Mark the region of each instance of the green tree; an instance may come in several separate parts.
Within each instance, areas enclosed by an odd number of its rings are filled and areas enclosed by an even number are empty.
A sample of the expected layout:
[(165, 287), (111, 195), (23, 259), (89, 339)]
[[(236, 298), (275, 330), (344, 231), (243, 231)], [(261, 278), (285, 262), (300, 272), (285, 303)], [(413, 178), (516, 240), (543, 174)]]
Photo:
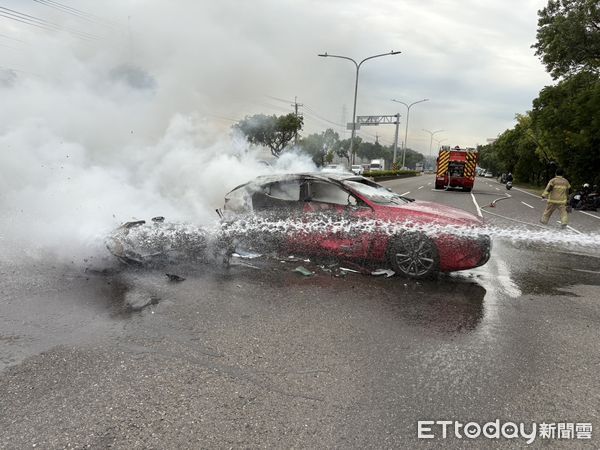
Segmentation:
[(583, 70), (598, 73), (600, 69), (600, 8), (598, 0), (549, 0), (548, 5), (538, 12), (538, 19), (537, 42), (532, 46), (554, 79), (561, 77), (575, 74)]
[(300, 140), (300, 145), (303, 150), (310, 155), (317, 166), (324, 166), (327, 162), (327, 154), (334, 149), (339, 139), (339, 134), (330, 128), (323, 132), (312, 134)]
[(575, 184), (594, 181), (600, 174), (600, 79), (595, 73), (583, 72), (559, 82), (556, 86), (547, 86), (540, 93), (539, 97), (534, 100), (531, 114), (532, 126), (547, 157), (566, 169), (568, 175)]
[(542, 178), (545, 174), (547, 165), (551, 161), (539, 146), (539, 139), (536, 138), (535, 133), (531, 126), (532, 122), (530, 115), (528, 114), (516, 114), (517, 123), (514, 128), (507, 130), (499, 136), (497, 140), (493, 143), (494, 154), (496, 158), (497, 172), (512, 172), (516, 180), (537, 184), (543, 181)]
[(373, 142), (361, 142), (357, 149), (356, 154), (359, 158), (364, 159), (368, 161), (379, 158), (383, 157), (384, 149), (379, 142), (371, 143)]
[[(351, 156), (352, 152), (350, 150), (350, 139), (345, 139), (337, 142), (334, 146), (334, 151), (337, 156), (341, 158), (345, 158), (349, 167), (351, 163)], [(356, 152), (362, 143), (362, 138), (355, 136), (353, 143), (353, 148), (355, 152)]]
[(279, 157), (299, 130), (301, 130), (303, 125), (303, 118), (292, 113), (281, 116), (270, 116), (259, 114), (247, 117), (233, 126), (244, 134), (249, 142), (256, 145), (261, 145), (269, 148), (273, 156)]
[(497, 149), (494, 144), (488, 144), (478, 147), (479, 153), (479, 166), (494, 173), (499, 173), (502, 169), (502, 164), (499, 158)]
[[(414, 168), (417, 163), (424, 163), (425, 159), (424, 155), (412, 149), (408, 148), (407, 147), (405, 155), (405, 166), (410, 168)], [(402, 163), (402, 150), (398, 149), (397, 153), (397, 157), (399, 165), (403, 164)], [(390, 146), (390, 152), (393, 159), (393, 146)]]

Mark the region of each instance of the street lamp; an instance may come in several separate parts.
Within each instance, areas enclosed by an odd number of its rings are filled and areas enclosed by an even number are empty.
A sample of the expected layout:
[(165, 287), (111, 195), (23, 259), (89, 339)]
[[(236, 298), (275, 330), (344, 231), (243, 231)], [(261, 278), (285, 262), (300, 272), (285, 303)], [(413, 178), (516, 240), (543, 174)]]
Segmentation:
[(434, 135), (438, 133), (442, 132), (445, 130), (440, 130), (432, 131), (425, 129), (422, 130), (430, 134), (431, 139), (430, 139), (429, 158), (431, 161), (431, 153), (433, 138)]
[[(403, 149), (402, 167), (406, 166), (405, 165), (405, 157), (407, 145), (407, 135), (409, 118), (410, 108), (414, 105), (422, 102), (429, 101), (429, 99), (423, 99), (419, 101), (414, 102), (410, 104), (407, 104), (401, 101), (396, 100), (392, 98), (392, 101), (403, 104), (407, 107), (407, 113), (405, 129), (405, 135)], [(394, 153), (393, 163), (394, 162), (395, 164), (396, 160), (396, 153)]]
[(352, 161), (351, 165), (355, 163), (355, 153), (353, 147), (353, 143), (355, 135), (356, 125), (356, 111), (357, 95), (359, 72), (360, 67), (365, 61), (379, 57), (390, 55), (395, 55), (401, 53), (400, 51), (392, 51), (388, 53), (379, 54), (368, 57), (364, 59), (358, 63), (353, 59), (349, 57), (329, 54), (326, 52), (323, 54), (318, 54), (319, 57), (330, 57), (344, 59), (348, 60), (353, 62), (356, 68), (355, 86), (354, 93), (354, 100), (352, 122), (352, 127), (350, 145), (350, 150), (352, 153)]
[(433, 141), (435, 141), (437, 146), (441, 146), (440, 145), (442, 142), (447, 140), (447, 138), (442, 138), (444, 139), (433, 139)]

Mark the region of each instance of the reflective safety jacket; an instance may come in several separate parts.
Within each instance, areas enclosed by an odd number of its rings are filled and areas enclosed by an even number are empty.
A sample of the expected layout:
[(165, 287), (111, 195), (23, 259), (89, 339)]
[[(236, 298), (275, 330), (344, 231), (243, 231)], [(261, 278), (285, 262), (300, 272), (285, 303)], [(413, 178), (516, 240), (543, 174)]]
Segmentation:
[(548, 182), (544, 192), (542, 193), (542, 197), (547, 198), (549, 203), (562, 204), (567, 204), (568, 201), (569, 191), (571, 187), (568, 181), (564, 177), (560, 176), (556, 176)]

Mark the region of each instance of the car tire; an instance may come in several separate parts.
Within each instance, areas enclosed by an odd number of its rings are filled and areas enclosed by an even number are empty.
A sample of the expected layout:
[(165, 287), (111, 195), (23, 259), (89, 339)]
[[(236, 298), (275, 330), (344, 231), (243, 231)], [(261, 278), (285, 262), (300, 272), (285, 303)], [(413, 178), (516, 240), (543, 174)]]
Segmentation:
[(397, 273), (406, 277), (417, 279), (430, 278), (439, 272), (439, 255), (434, 241), (423, 233), (419, 232), (406, 232), (391, 239), (388, 249), (388, 258), (393, 270)]
[(445, 188), (444, 187), (443, 183), (440, 183), (436, 182), (435, 185), (435, 189), (441, 190)]
[(472, 188), (464, 188), (464, 192), (471, 192)]

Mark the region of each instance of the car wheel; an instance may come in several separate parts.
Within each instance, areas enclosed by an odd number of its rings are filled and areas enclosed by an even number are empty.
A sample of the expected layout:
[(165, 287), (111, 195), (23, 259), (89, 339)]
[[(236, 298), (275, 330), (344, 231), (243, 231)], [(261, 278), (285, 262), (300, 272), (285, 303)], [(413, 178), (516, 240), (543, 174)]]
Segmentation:
[(440, 183), (436, 182), (435, 185), (435, 189), (442, 190), (440, 189), (444, 189), (444, 187), (443, 183)]
[(471, 192), (472, 188), (464, 188), (464, 192)]
[(415, 232), (407, 232), (395, 237), (391, 240), (388, 251), (388, 256), (392, 267), (395, 272), (411, 278), (421, 279), (431, 277), (439, 271), (439, 257), (435, 243), (423, 233)]

